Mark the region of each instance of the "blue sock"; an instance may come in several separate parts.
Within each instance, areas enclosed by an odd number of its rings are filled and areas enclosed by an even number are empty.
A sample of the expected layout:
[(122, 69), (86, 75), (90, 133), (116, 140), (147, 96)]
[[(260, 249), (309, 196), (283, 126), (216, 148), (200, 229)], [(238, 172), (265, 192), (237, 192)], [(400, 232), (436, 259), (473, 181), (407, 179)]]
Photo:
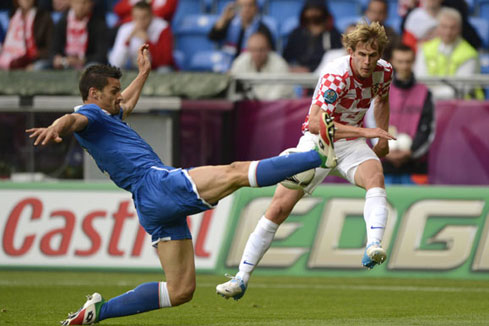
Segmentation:
[[(291, 153), (287, 155), (278, 156), (258, 161), (257, 164), (251, 164), (250, 167), (249, 177), (251, 186), (255, 186), (261, 187), (273, 185), (300, 172), (315, 168), (320, 166), (322, 162), (319, 155), (316, 151), (312, 150), (307, 152), (303, 152)], [(257, 179), (252, 181), (253, 177)]]
[(159, 309), (159, 282), (150, 282), (141, 284), (134, 289), (116, 297), (111, 299), (104, 304), (102, 306), (99, 313), (100, 318), (99, 321), (104, 319), (131, 315), (157, 309)]

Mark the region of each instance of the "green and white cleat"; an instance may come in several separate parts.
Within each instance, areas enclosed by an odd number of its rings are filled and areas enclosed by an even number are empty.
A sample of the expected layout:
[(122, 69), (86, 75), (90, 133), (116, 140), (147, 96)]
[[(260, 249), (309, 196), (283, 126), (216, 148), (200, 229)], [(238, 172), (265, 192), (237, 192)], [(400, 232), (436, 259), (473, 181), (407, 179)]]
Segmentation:
[(98, 293), (94, 293), (91, 295), (87, 295), (87, 300), (85, 303), (77, 312), (68, 314), (68, 318), (60, 322), (62, 326), (73, 325), (92, 325), (98, 322), (100, 318), (99, 313), (102, 306), (105, 302), (102, 296)]

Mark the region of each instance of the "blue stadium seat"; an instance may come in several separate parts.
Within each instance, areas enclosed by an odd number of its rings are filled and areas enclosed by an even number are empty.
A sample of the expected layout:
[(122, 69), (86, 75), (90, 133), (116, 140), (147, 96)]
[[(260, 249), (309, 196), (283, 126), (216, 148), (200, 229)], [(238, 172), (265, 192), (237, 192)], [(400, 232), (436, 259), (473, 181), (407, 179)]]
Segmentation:
[(175, 14), (172, 20), (172, 25), (173, 29), (180, 24), (183, 18), (188, 15), (199, 14), (203, 13), (205, 11), (203, 2), (200, 0), (179, 0)]
[(175, 49), (183, 52), (187, 61), (191, 56), (191, 55), (199, 51), (211, 50), (215, 50), (215, 43), (208, 39), (208, 34), (217, 19), (217, 15), (211, 15), (202, 14), (198, 15), (188, 15), (183, 17), (180, 23), (174, 26), (175, 44)]
[(267, 26), (270, 31), (275, 42), (276, 43), (278, 42), (279, 36), (279, 31), (278, 24), (276, 19), (270, 16), (262, 16), (262, 20), (265, 25)]
[(3, 29), (5, 33), (7, 32), (9, 21), (9, 17), (8, 12), (7, 10), (3, 10), (1, 11), (0, 12), (0, 24), (1, 24)]
[(280, 47), (282, 50), (286, 48), (285, 47), (287, 43), (288, 38), (290, 34), (295, 28), (299, 26), (299, 18), (297, 17), (290, 17), (286, 19), (285, 19), (281, 25), (280, 26), (280, 40), (281, 44)]
[(477, 8), (478, 6), (478, 10), (477, 10), (479, 14), (478, 16), (482, 18), (489, 19), (489, 0), (479, 0), (478, 3)]
[(119, 19), (119, 17), (113, 12), (107, 12), (105, 16), (107, 27), (112, 28), (118, 23)]
[(268, 7), (268, 12), (267, 10), (268, 15), (276, 19), (277, 22), (283, 22), (290, 17), (294, 17), (298, 18), (302, 9), (304, 1), (300, 0), (269, 0)]
[(354, 16), (348, 16), (342, 17), (335, 19), (335, 25), (339, 32), (340, 31), (341, 33), (345, 32), (346, 29), (349, 25), (358, 23), (359, 22), (362, 20), (362, 16), (356, 15)]
[[(212, 12), (219, 14), (221, 13), (227, 4), (227, 3), (236, 1), (234, 0), (204, 0), (206, 1), (213, 2), (212, 6)], [(265, 4), (266, 0), (256, 0), (257, 3), (260, 11), (262, 14)]]
[(487, 18), (473, 17), (469, 17), (469, 21), (471, 25), (475, 28), (482, 40), (484, 49), (485, 48), (489, 48), (489, 22)]
[(173, 56), (176, 67), (180, 70), (187, 70), (187, 68), (185, 60), (185, 55), (182, 51), (178, 50), (174, 50), (173, 52)]
[(210, 51), (199, 51), (193, 55), (188, 68), (193, 71), (207, 71), (219, 73), (223, 73), (227, 72), (230, 68), (232, 63), (233, 57), (229, 54), (225, 52), (216, 50)]
[(481, 73), (484, 74), (489, 74), (489, 53), (485, 53), (481, 54), (479, 60), (480, 58)]
[(361, 5), (358, 1), (354, 0), (327, 0), (327, 4), (331, 13), (335, 19), (339, 19), (342, 17), (356, 15), (362, 15), (361, 9)]

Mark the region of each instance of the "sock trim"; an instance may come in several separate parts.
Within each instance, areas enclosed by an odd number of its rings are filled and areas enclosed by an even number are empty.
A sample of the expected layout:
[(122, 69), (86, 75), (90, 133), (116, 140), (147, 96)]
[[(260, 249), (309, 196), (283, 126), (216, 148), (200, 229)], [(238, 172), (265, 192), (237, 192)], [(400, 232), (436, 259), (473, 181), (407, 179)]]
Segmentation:
[(384, 188), (378, 187), (373, 187), (375, 188), (370, 188), (366, 193), (366, 198), (377, 197), (386, 197), (386, 192)]
[(169, 307), (171, 307), (171, 303), (167, 287), (167, 283), (165, 282), (159, 282), (158, 285), (159, 305), (160, 308)]
[(258, 223), (259, 224), (261, 228), (269, 232), (276, 232), (279, 226), (279, 225), (270, 220), (263, 215), (260, 219)]
[(257, 173), (257, 167), (259, 163), (259, 161), (252, 161), (250, 164), (248, 172), (248, 178), (250, 186), (251, 187), (258, 187), (257, 180), (256, 171)]

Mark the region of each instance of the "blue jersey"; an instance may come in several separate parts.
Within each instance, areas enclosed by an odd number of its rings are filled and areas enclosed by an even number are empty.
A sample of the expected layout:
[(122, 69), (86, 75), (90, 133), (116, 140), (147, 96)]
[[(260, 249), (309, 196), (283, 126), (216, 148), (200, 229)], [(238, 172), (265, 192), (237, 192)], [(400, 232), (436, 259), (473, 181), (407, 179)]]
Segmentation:
[(163, 166), (163, 164), (149, 144), (144, 141), (141, 137), (122, 120), (122, 107), (119, 114), (111, 115), (94, 104), (86, 104), (75, 112), (83, 115), (88, 118), (88, 124), (84, 130), (75, 133), (75, 136), (78, 141), (90, 154), (95, 160), (98, 166), (102, 172), (107, 172), (116, 185), (124, 189), (132, 192), (134, 187), (137, 183), (152, 166)]

